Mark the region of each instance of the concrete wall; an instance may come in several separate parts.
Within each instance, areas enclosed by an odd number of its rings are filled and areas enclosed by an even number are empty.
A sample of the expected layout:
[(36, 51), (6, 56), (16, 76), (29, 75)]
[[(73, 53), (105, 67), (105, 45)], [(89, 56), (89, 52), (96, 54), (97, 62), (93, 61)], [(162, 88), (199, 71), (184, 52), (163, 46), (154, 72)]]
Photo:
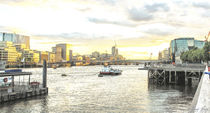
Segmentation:
[[(197, 89), (193, 99), (192, 104), (189, 110), (190, 113), (209, 113), (210, 111), (210, 87), (209, 89), (210, 85), (210, 77), (209, 77), (210, 75), (206, 74), (203, 74)], [(208, 72), (208, 69), (207, 66), (205, 72)]]

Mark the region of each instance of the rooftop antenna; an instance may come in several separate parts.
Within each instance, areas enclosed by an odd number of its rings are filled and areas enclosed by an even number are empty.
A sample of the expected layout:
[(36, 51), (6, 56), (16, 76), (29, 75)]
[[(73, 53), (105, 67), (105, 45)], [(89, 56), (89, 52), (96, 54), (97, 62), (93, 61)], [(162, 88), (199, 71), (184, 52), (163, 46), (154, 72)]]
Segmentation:
[(117, 47), (116, 42), (114, 39), (115, 45), (115, 47)]

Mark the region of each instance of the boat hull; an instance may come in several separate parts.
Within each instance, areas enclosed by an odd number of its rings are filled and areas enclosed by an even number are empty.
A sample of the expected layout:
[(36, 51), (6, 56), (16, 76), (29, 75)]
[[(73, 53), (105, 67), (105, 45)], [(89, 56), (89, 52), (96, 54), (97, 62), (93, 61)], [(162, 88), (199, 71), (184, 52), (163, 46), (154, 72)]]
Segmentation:
[(100, 77), (107, 76), (114, 76), (121, 75), (121, 72), (100, 72), (98, 76)]

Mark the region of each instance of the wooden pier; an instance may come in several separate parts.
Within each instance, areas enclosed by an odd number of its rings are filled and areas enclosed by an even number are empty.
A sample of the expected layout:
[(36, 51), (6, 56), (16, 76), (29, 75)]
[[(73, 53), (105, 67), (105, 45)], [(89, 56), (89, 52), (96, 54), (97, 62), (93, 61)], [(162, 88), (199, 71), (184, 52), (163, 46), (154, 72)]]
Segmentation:
[(179, 66), (168, 65), (164, 66), (150, 67), (148, 69), (148, 79), (150, 84), (163, 85), (169, 84), (184, 85), (192, 85), (192, 81), (193, 79), (197, 79), (200, 80), (201, 76), (202, 75), (205, 68), (205, 66), (193, 66), (195, 67)]

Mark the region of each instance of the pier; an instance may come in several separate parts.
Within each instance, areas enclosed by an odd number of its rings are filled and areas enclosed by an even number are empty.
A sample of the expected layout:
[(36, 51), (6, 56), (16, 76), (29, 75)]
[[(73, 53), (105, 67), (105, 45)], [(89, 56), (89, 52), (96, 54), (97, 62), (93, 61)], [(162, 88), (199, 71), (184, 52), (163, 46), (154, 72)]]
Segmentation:
[[(32, 74), (31, 72), (8, 72), (0, 73), (0, 78), (4, 78), (4, 85), (0, 86), (0, 104), (2, 104), (6, 102), (12, 101), (20, 99), (23, 99), (31, 97), (36, 96), (47, 94), (48, 94), (47, 79), (47, 72), (46, 61), (44, 61), (43, 68), (43, 81), (41, 85), (40, 82), (35, 81), (31, 82), (30, 76), (31, 78)], [(23, 79), (23, 81), (25, 77), (28, 76), (28, 80), (25, 82), (20, 82), (20, 78), (22, 75)], [(15, 81), (14, 79), (15, 77), (19, 77), (19, 81)], [(8, 77), (11, 77), (11, 82), (8, 82)]]
[(178, 85), (187, 85), (191, 86), (194, 79), (199, 80), (200, 80), (202, 74), (205, 68), (205, 66), (204, 65), (200, 65), (184, 66), (180, 65), (176, 66), (172, 65), (159, 65), (157, 66), (153, 66), (148, 68), (148, 77), (149, 83), (159, 85), (175, 84)]

